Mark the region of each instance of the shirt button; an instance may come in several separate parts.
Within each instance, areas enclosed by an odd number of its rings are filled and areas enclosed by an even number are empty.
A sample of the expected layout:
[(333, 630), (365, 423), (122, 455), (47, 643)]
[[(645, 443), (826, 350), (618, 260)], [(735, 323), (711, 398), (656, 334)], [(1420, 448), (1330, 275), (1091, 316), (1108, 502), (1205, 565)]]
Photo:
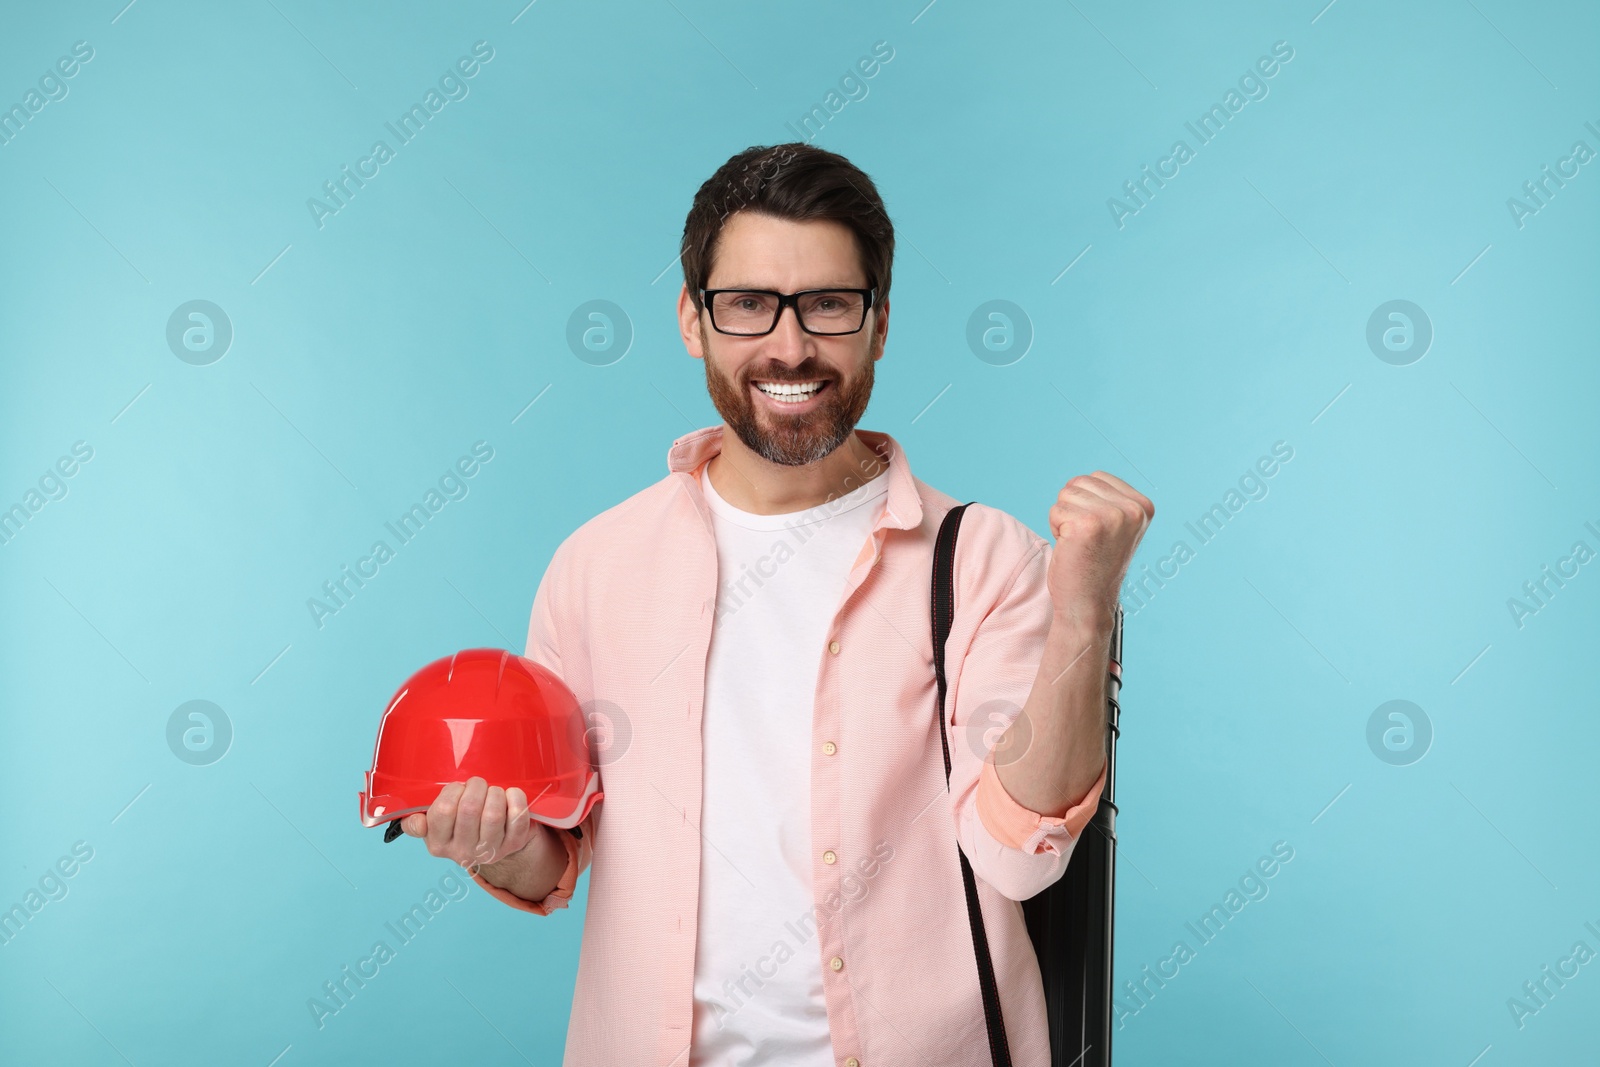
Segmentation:
[(856, 1057), (850, 1056), (844, 1062), (846, 1067), (860, 1067), (860, 1062)]
[(830, 967), (835, 971), (841, 970), (843, 966), (842, 958), (835, 956), (830, 959)]
[(835, 863), (837, 858), (836, 853), (832, 850), (826, 850), (823, 854), (824, 863), (831, 864)]
[(836, 744), (832, 741), (827, 741), (822, 746), (825, 754), (832, 755), (836, 753)]
[(829, 651), (833, 654), (838, 654), (840, 650), (840, 645), (838, 641), (832, 641), (829, 646)]

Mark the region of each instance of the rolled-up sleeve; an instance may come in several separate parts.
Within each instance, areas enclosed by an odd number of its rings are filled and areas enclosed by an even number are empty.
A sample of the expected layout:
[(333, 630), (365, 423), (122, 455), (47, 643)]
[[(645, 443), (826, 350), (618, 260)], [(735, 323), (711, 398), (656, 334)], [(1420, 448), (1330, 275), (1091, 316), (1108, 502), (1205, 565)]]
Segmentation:
[(473, 880), (498, 900), (516, 909), (540, 915), (548, 915), (557, 909), (567, 907), (580, 873), (588, 866), (590, 853), (589, 834), (592, 829), (593, 812), (580, 825), (585, 835), (582, 839), (576, 838), (569, 830), (555, 829), (556, 836), (564, 843), (567, 854), (567, 865), (555, 888), (540, 901), (529, 901), (505, 889), (490, 884), (476, 871), (469, 872)]
[[(567, 558), (565, 552), (569, 542), (563, 542), (554, 552), (536, 592), (531, 612), (525, 656), (563, 677), (558, 638), (563, 625), (570, 628), (574, 623), (560, 594), (561, 568)], [(529, 901), (505, 889), (491, 885), (476, 871), (469, 872), (473, 880), (498, 900), (516, 909), (542, 915), (567, 907), (579, 877), (589, 866), (592, 858), (594, 834), (604, 802), (600, 800), (580, 823), (581, 839), (565, 829), (556, 829), (555, 833), (565, 846), (568, 862), (554, 889), (540, 901)]]
[(998, 842), (1034, 856), (1046, 850), (1060, 854), (1071, 847), (1072, 840), (1079, 836), (1096, 810), (1108, 774), (1105, 767), (1082, 800), (1071, 806), (1062, 817), (1045, 816), (1023, 806), (1010, 796), (999, 779), (992, 760), (985, 760), (981, 771), (977, 793), (977, 808), (981, 823)]
[(947, 692), (945, 710), (952, 763), (950, 789), (959, 843), (978, 877), (1012, 900), (1027, 900), (1061, 878), (1077, 839), (1096, 810), (1106, 778), (1106, 767), (1084, 796), (1059, 816), (1047, 816), (1024, 807), (1006, 792), (992, 763), (994, 745), (1020, 713), (1031, 693), (1053, 618), (1047, 580), (1050, 544), (1005, 512), (975, 504), (968, 507), (957, 544), (954, 618), (946, 649)]

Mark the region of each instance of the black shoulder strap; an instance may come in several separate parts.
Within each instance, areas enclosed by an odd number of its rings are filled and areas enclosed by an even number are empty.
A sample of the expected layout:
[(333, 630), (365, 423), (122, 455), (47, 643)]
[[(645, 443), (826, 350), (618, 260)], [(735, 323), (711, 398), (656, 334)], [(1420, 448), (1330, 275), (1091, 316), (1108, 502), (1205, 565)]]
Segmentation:
[[(944, 667), (944, 646), (953, 621), (953, 566), (955, 547), (962, 516), (968, 504), (951, 508), (944, 518), (935, 543), (931, 601), (934, 662), (937, 682), (939, 725), (948, 792), (951, 764), (944, 712), (947, 685)], [(969, 860), (957, 844), (985, 1012), (993, 1067), (1012, 1067), (995, 978), (974, 877)]]

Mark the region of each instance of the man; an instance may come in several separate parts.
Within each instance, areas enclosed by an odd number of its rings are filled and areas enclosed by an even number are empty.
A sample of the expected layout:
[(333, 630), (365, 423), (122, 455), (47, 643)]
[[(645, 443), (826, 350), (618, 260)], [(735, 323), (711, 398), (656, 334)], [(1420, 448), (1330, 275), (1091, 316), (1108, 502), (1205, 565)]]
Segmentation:
[(946, 651), (950, 784), (946, 789), (930, 631), (931, 560), (939, 522), (956, 501), (913, 477), (900, 445), (886, 433), (858, 430), (887, 338), (894, 233), (872, 181), (842, 157), (805, 144), (752, 148), (730, 159), (698, 192), (684, 229), (679, 328), (724, 422), (677, 439), (668, 455), (669, 476), (585, 523), (557, 548), (535, 596), (526, 654), (557, 672), (584, 704), (625, 725), (629, 740), (599, 755), (604, 795), (578, 836), (527, 820), (527, 797), (475, 779), (447, 786), (429, 811), (403, 823), (507, 905), (543, 915), (567, 905), (579, 873), (593, 866), (564, 1064), (603, 1067), (976, 1065), (987, 1062), (986, 1026), (956, 848), (966, 852), (977, 879), (1010, 1048), (1017, 1067), (1049, 1067), (1043, 990), (1020, 904), (1058, 879), (1105, 785), (1105, 675), (1118, 586), (1155, 509), (1146, 497), (1104, 471), (1070, 479), (1047, 514), (1054, 547), (1007, 513), (976, 503), (965, 514), (954, 569), (955, 615)]

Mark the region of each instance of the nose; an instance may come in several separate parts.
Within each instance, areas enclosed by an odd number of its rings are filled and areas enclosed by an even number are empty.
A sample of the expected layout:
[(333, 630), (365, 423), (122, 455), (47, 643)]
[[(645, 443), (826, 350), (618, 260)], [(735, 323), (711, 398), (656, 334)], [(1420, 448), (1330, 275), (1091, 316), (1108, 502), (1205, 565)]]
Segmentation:
[(767, 335), (764, 354), (791, 364), (800, 362), (806, 358), (807, 334), (800, 327), (797, 308), (784, 306), (781, 311), (776, 325), (771, 333)]

